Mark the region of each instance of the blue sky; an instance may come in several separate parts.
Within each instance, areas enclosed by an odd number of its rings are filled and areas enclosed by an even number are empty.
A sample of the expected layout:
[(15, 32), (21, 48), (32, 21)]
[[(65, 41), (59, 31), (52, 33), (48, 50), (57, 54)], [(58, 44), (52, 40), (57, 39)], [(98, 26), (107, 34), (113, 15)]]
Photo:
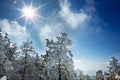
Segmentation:
[[(15, 42), (19, 45), (22, 41), (26, 41), (27, 38), (31, 38), (29, 39), (33, 41), (33, 44), (36, 49), (39, 53), (39, 54), (43, 54), (45, 51), (45, 39), (47, 38), (51, 39), (55, 39), (56, 36), (60, 36), (60, 32), (65, 32), (69, 34), (69, 38), (73, 40), (74, 42), (73, 46), (71, 48), (72, 52), (74, 56), (73, 59), (75, 63), (75, 67), (81, 69), (85, 73), (91, 74), (95, 74), (95, 71), (99, 69), (106, 71), (109, 60), (111, 56), (115, 56), (116, 58), (120, 60), (119, 55), (120, 57), (120, 35), (119, 37), (120, 31), (120, 15), (119, 17), (120, 11), (120, 1), (118, 0), (88, 0), (1, 0), (0, 3), (0, 27), (3, 31), (8, 33), (13, 43)], [(21, 18), (17, 18), (24, 14), (22, 12), (18, 10), (23, 8), (25, 3), (28, 7), (32, 1), (32, 6), (35, 8), (40, 8), (36, 10), (36, 14), (40, 15), (42, 17), (34, 17), (34, 22), (30, 19), (28, 20), (26, 26), (25, 23), (26, 17)]]

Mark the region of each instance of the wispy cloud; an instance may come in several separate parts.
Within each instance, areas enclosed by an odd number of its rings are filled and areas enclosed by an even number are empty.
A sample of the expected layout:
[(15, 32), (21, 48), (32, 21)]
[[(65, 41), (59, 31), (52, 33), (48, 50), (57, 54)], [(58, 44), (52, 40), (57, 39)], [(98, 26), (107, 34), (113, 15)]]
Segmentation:
[(90, 28), (89, 29), (97, 33), (102, 32), (104, 32), (103, 27), (106, 27), (107, 26), (105, 22), (103, 21), (102, 20), (98, 14), (98, 12), (95, 6), (96, 5), (96, 1), (94, 0), (86, 0), (86, 3), (83, 7), (84, 12), (89, 16), (88, 21), (87, 19), (88, 24), (86, 25), (92, 25), (88, 27)]
[(59, 2), (60, 8), (59, 12), (58, 10), (58, 15), (57, 12), (52, 12), (54, 13), (54, 17), (51, 13), (51, 15), (49, 15), (49, 19), (47, 16), (47, 24), (46, 22), (44, 26), (43, 24), (39, 32), (40, 38), (42, 40), (44, 40), (46, 38), (52, 38), (56, 36), (59, 32), (63, 32), (64, 31), (68, 33), (69, 33), (68, 29), (70, 30), (74, 30), (79, 28), (80, 31), (82, 28), (86, 29), (90, 31), (93, 31), (97, 33), (103, 31), (101, 28), (101, 20), (97, 15), (97, 13), (94, 5), (94, 1), (92, 0), (86, 0), (86, 2), (84, 6), (80, 9), (80, 12), (73, 12), (75, 11), (70, 8), (71, 6), (71, 2), (70, 4), (69, 0), (60, 0)]
[(49, 39), (56, 39), (57, 34), (58, 36), (63, 30), (64, 32), (63, 26), (62, 28), (61, 24), (57, 23), (58, 24), (47, 24), (43, 27), (41, 27), (41, 30), (39, 36), (40, 34), (40, 39), (44, 40), (43, 41), (48, 38)]
[(17, 43), (21, 43), (21, 42), (26, 40), (29, 36), (29, 34), (26, 29), (26, 27), (21, 25), (16, 21), (10, 21), (6, 19), (2, 19), (1, 21), (0, 19), (0, 27), (4, 33), (5, 32), (8, 33), (9, 36), (12, 41)]
[(106, 26), (106, 25), (97, 14), (97, 11), (95, 7), (95, 1), (93, 0), (86, 0), (86, 2), (83, 7), (78, 11), (80, 12), (75, 12), (75, 11), (71, 9), (71, 2), (70, 4), (69, 0), (60, 0), (60, 8), (61, 8), (59, 12), (60, 16), (63, 20), (64, 21), (66, 22), (71, 29), (82, 28), (86, 28), (87, 26), (87, 30), (88, 28), (91, 32), (91, 30), (97, 33), (99, 32), (103, 32), (102, 27), (105, 26)]
[(70, 8), (70, 4), (68, 0), (63, 0), (65, 1), (61, 0), (60, 3), (60, 5), (61, 9), (59, 13), (60, 15), (63, 19), (65, 21), (71, 26), (69, 27), (73, 29), (76, 28), (85, 23), (87, 18), (88, 18), (88, 15), (85, 13), (84, 12), (81, 8), (81, 11), (79, 13), (75, 12), (73, 12)]

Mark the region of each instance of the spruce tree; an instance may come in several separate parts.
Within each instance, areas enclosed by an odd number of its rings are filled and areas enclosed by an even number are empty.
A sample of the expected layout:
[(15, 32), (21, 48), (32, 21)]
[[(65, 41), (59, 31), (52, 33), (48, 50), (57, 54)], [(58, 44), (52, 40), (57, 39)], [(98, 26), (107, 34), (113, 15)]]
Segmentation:
[(69, 39), (68, 38), (67, 34), (65, 33), (60, 33), (63, 35), (60, 37), (56, 37), (57, 39), (57, 41), (46, 39), (47, 43), (46, 45), (48, 49), (47, 48), (46, 53), (47, 54), (43, 55), (43, 59), (44, 58), (46, 63), (45, 64), (46, 76), (46, 80), (65, 80), (63, 79), (68, 80), (73, 80), (74, 78), (74, 72), (73, 67), (74, 69), (73, 62), (72, 58), (73, 56), (71, 52), (68, 47), (72, 45), (73, 41)]

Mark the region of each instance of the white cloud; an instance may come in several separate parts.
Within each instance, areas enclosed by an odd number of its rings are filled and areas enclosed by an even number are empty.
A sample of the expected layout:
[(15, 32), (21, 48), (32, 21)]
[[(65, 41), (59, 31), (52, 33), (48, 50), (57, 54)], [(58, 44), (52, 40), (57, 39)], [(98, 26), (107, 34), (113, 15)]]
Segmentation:
[(85, 23), (87, 18), (88, 18), (88, 15), (85, 13), (84, 12), (81, 8), (81, 11), (78, 13), (73, 12), (70, 8), (70, 2), (69, 4), (68, 0), (63, 0), (65, 1), (61, 1), (60, 5), (61, 9), (59, 13), (60, 13), (60, 15), (63, 19), (64, 20), (71, 26), (69, 27), (73, 29), (78, 27), (79, 26), (80, 26)]
[(106, 62), (93, 61), (95, 62), (88, 61), (83, 60), (85, 59), (80, 60), (82, 59), (73, 59), (74, 63), (75, 69), (79, 69), (83, 71), (85, 74), (94, 75), (95, 75), (95, 72), (99, 70), (102, 70), (103, 72), (107, 70), (108, 63)]
[(74, 11), (70, 8), (72, 3), (70, 4), (69, 0), (60, 0), (60, 6), (61, 10), (59, 12), (61, 18), (68, 24), (71, 29), (75, 29), (79, 27), (83, 29), (87, 27), (88, 31), (90, 28), (90, 32), (92, 27), (92, 31), (97, 33), (99, 32), (103, 32), (102, 27), (105, 27), (106, 25), (97, 14), (97, 11), (95, 7), (95, 1), (93, 0), (86, 0), (86, 1), (85, 5), (81, 8), (79, 12), (76, 12)]
[[(82, 11), (79, 13), (72, 12), (70, 8), (70, 3), (66, 0), (62, 0), (61, 2), (60, 0), (61, 11), (60, 9), (59, 14), (55, 14), (54, 16), (52, 15), (48, 16), (51, 17), (46, 19), (50, 20), (48, 22), (50, 23), (47, 23), (43, 26), (41, 28), (39, 33), (40, 37), (41, 40), (44, 41), (45, 41), (46, 38), (52, 39), (56, 39), (55, 38), (57, 35), (58, 37), (61, 32), (65, 32), (69, 33), (68, 29), (71, 30), (77, 28), (79, 26), (84, 27), (80, 25), (83, 25), (86, 20), (86, 19), (88, 16)], [(67, 24), (65, 23), (66, 21), (67, 23)], [(53, 18), (52, 20), (50, 19)], [(61, 18), (62, 16), (62, 20)]]
[(61, 24), (57, 23), (58, 24), (46, 24), (43, 28), (42, 26), (39, 36), (40, 34), (40, 39), (42, 39), (42, 41), (45, 41), (46, 38), (51, 39), (56, 39), (56, 35), (57, 36), (62, 32), (64, 31), (63, 26), (62, 28)]
[(0, 19), (0, 27), (4, 33), (5, 32), (8, 33), (9, 36), (12, 41), (19, 44), (20, 43), (23, 41), (24, 41), (28, 38), (29, 34), (27, 31), (25, 26), (21, 26), (17, 21), (10, 21), (6, 19), (2, 19), (1, 21)]
[[(60, 3), (59, 3), (61, 10), (60, 8), (59, 14), (54, 14), (54, 16), (51, 14), (48, 19), (48, 17), (47, 16), (48, 23), (45, 23), (41, 28), (39, 32), (40, 38), (43, 42), (46, 38), (54, 39), (59, 33), (64, 31), (68, 33), (69, 33), (71, 29), (72, 32), (72, 30), (77, 28), (80, 27), (80, 29), (84, 29), (83, 28), (87, 30), (97, 32), (97, 33), (101, 31), (102, 31), (101, 27), (100, 27), (96, 24), (99, 24), (99, 21), (97, 20), (100, 20), (99, 17), (95, 17), (96, 15), (95, 10), (96, 12), (96, 10), (93, 4), (94, 2), (93, 0), (89, 1), (90, 0), (87, 0), (85, 6), (84, 4), (83, 8), (80, 9), (80, 12), (76, 12), (72, 11), (71, 7), (70, 9), (70, 4), (69, 0), (60, 0)], [(93, 24), (91, 27), (91, 23)], [(40, 26), (40, 25), (41, 24), (37, 25)], [(89, 24), (90, 22), (90, 26)], [(95, 27), (94, 25), (95, 23)], [(89, 29), (86, 29), (87, 28)]]

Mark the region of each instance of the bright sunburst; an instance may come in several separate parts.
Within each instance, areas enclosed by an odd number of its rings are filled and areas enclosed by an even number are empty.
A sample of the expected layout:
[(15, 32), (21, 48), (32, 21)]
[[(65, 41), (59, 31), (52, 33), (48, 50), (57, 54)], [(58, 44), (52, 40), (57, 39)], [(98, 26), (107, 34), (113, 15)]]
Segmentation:
[(35, 12), (34, 8), (30, 7), (23, 7), (22, 11), (24, 16), (27, 18), (30, 18), (31, 19), (35, 17), (36, 16), (36, 12)]
[(17, 19), (21, 18), (25, 18), (25, 26), (26, 24), (28, 21), (28, 20), (32, 20), (34, 22), (36, 18), (41, 17), (40, 13), (39, 16), (37, 13), (39, 8), (40, 9), (42, 7), (38, 7), (34, 8), (32, 5), (32, 2), (28, 7), (24, 2), (24, 5), (22, 9), (17, 9), (23, 14)]

